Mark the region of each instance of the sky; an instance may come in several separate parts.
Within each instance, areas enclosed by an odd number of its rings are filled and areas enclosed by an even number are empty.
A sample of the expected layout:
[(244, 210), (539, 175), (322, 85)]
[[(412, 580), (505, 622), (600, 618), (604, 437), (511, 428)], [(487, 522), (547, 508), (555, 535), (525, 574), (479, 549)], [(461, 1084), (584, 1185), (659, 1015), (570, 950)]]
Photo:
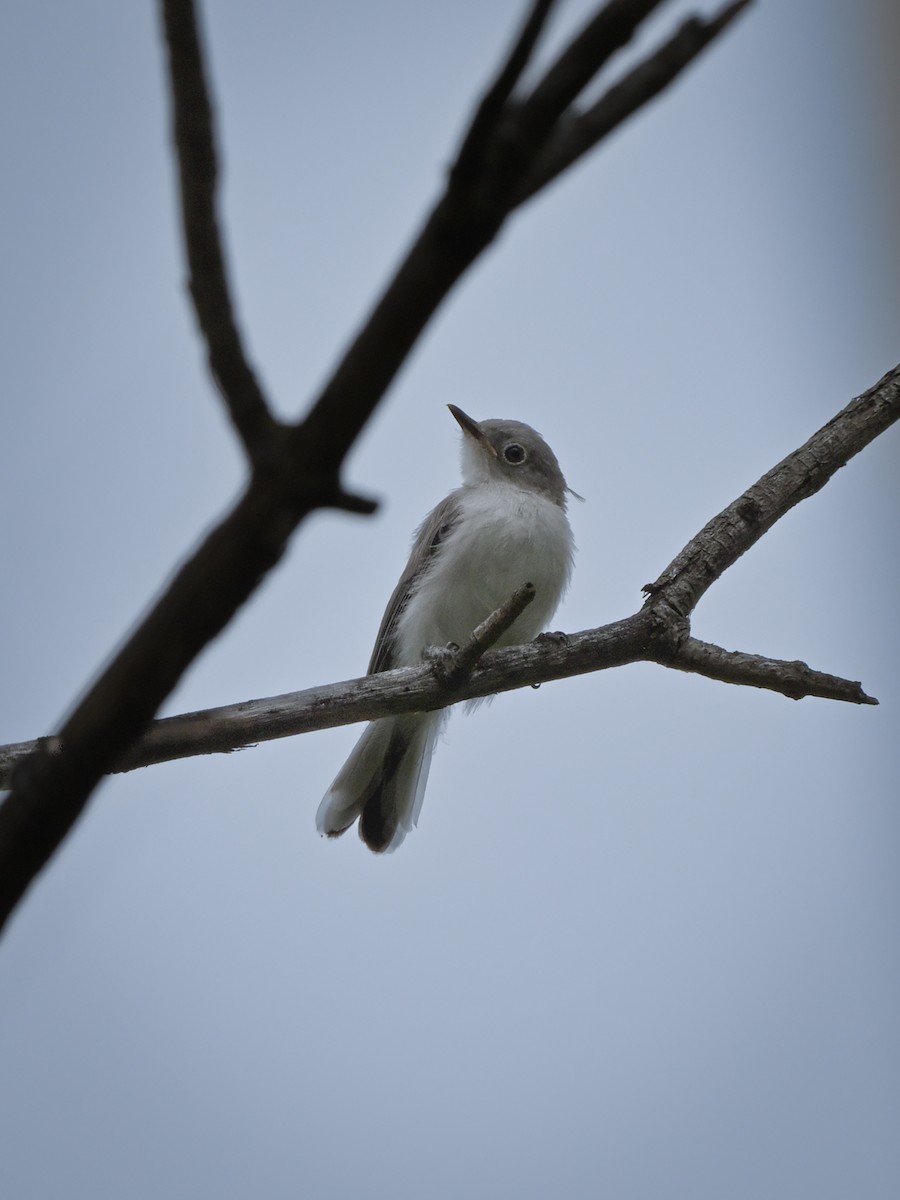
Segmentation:
[[(861, 680), (880, 708), (781, 698), (643, 664), (508, 694), (451, 722), (435, 757), (419, 825), (395, 855), (372, 857), (353, 833), (332, 843), (315, 833), (314, 811), (359, 731), (335, 729), (232, 754), (162, 765), (107, 781), (0, 941), (0, 1159), (5, 1193), (17, 1200), (284, 1197), (497, 1197), (886, 1200), (900, 1188), (900, 1043), (897, 562), (897, 430), (890, 431), (781, 522), (707, 593), (693, 618), (696, 637)], [(708, 519), (897, 362), (900, 252), (893, 82), (897, 29), (889, 0), (761, 1), (661, 99), (518, 215), (443, 306), (346, 463), (346, 484), (381, 501), (376, 517), (318, 514), (300, 530), (285, 561), (179, 685), (168, 714), (272, 695), (360, 675), (417, 522), (458, 480), (459, 431), (444, 406), (532, 423), (549, 441), (575, 491), (576, 575), (552, 627), (580, 631), (635, 612), (641, 592)], [(161, 45), (154, 5), (31, 0), (0, 15), (2, 359), (0, 742), (49, 734), (241, 483), (242, 460), (206, 371), (185, 291)], [(312, 400), (436, 196), (475, 98), (518, 23), (520, 3), (208, 1), (203, 9), (224, 166), (223, 221), (237, 303), (251, 356), (279, 414), (297, 417)], [(588, 11), (574, 0), (560, 6), (543, 58)], [(637, 45), (646, 50), (690, 8), (672, 3)]]

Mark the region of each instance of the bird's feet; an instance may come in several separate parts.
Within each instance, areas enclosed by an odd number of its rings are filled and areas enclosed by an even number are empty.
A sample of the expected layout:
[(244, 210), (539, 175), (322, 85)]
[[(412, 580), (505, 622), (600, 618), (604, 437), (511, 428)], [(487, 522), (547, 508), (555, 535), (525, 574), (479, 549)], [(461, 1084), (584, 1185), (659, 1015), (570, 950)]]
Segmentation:
[(568, 646), (569, 642), (568, 635), (561, 631), (546, 631), (536, 635), (535, 642), (547, 642), (556, 646)]
[(436, 678), (443, 684), (447, 685), (454, 680), (457, 672), (457, 657), (460, 647), (452, 641), (445, 646), (428, 646), (423, 653), (423, 659), (431, 668)]

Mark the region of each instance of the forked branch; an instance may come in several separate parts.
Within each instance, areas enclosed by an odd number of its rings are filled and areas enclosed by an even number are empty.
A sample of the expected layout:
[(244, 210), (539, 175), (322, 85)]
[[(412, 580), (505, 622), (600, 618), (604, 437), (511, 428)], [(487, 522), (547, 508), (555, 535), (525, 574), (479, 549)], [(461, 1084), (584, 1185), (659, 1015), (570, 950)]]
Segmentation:
[[(726, 650), (690, 636), (690, 616), (706, 589), (773, 524), (801, 500), (815, 493), (852, 457), (900, 417), (900, 365), (850, 404), (711, 521), (691, 540), (657, 582), (644, 588), (651, 594), (640, 612), (618, 622), (546, 642), (537, 642), (485, 654), (485, 650), (513, 622), (534, 594), (525, 586), (483, 624), (460, 651), (422, 667), (411, 667), (302, 691), (155, 721), (144, 736), (112, 770), (121, 771), (200, 754), (227, 752), (259, 742), (399, 713), (443, 707), (455, 702), (645, 660), (723, 682), (766, 689), (794, 699), (816, 697), (866, 705), (878, 704), (858, 683), (812, 669), (805, 664)], [(42, 746), (51, 755), (59, 749), (55, 738), (0, 747), (0, 787), (10, 778), (14, 765)]]
[(0, 926), (75, 822), (100, 778), (123, 759), (195, 657), (222, 629), (280, 559), (292, 533), (313, 509), (332, 505), (359, 512), (372, 511), (372, 502), (345, 494), (339, 481), (343, 460), (431, 317), (460, 277), (498, 233), (543, 154), (549, 153), (579, 93), (654, 6), (645, 0), (610, 0), (526, 96), (514, 96), (552, 4), (533, 3), (521, 34), (488, 90), (444, 191), (395, 275), (303, 422), (287, 427), (276, 422), (244, 353), (233, 313), (215, 207), (217, 174), (212, 114), (193, 0), (160, 0), (166, 35), (184, 228), (192, 295), (213, 373), (253, 467), (243, 495), (186, 561), (131, 636), (73, 710), (52, 743), (42, 743), (15, 771), (10, 794), (0, 809)]
[(251, 463), (265, 453), (277, 426), (245, 353), (233, 311), (216, 210), (218, 163), (214, 137), (212, 108), (207, 87), (196, 14), (192, 4), (167, 2), (163, 4), (164, 29), (169, 52), (174, 141), (177, 151), (182, 221), (191, 292), (198, 324), (207, 347), (210, 368)]

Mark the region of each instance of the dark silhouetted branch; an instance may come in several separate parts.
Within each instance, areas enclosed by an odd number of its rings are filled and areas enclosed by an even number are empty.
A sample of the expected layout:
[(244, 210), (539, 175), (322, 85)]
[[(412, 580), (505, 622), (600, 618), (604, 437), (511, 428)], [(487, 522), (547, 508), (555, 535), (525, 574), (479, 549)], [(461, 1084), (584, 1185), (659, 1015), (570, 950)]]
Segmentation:
[(685, 22), (672, 38), (647, 59), (636, 66), (585, 111), (567, 113), (559, 120), (555, 132), (529, 174), (516, 191), (515, 204), (521, 204), (566, 170), (632, 115), (644, 107), (670, 84), (749, 4), (752, 0), (737, 0), (711, 19), (692, 18)]
[(529, 61), (554, 5), (554, 0), (535, 0), (518, 38), (512, 47), (495, 80), (489, 87), (478, 106), (469, 127), (453, 168), (458, 178), (473, 175), (480, 167), (484, 146), (494, 137), (508, 101)]
[(643, 22), (664, 0), (610, 0), (586, 24), (562, 52), (522, 104), (519, 116), (522, 125), (530, 131), (532, 136), (546, 137), (563, 114), (593, 80), (615, 53), (629, 42)]
[(216, 211), (218, 170), (211, 104), (207, 88), (197, 18), (193, 4), (175, 0), (163, 0), (162, 9), (169, 56), (174, 137), (179, 172), (182, 221), (190, 278), (190, 289), (200, 329), (207, 347), (210, 369), (228, 408), (233, 423), (252, 462), (265, 454), (277, 427), (244, 352), (232, 307)]
[[(76, 820), (101, 777), (121, 762), (193, 659), (222, 629), (281, 556), (293, 531), (313, 509), (332, 505), (359, 513), (373, 511), (372, 501), (346, 494), (339, 481), (343, 460), (425, 326), (455, 283), (495, 236), (516, 203), (513, 198), (554, 136), (552, 117), (592, 78), (652, 5), (634, 0), (611, 0), (523, 101), (511, 97), (551, 6), (534, 3), (524, 27), (475, 115), (473, 128), (462, 143), (467, 156), (449, 175), (446, 188), (400, 267), (303, 422), (285, 427), (274, 420), (243, 352), (231, 304), (215, 208), (216, 166), (211, 113), (194, 4), (189, 0), (160, 0), (168, 48), (173, 112), (191, 290), (212, 369), (254, 469), (241, 497), (184, 564), (128, 640), (73, 710), (54, 740), (42, 742), (13, 772), (11, 792), (0, 809), (0, 926)], [(482, 663), (472, 676), (473, 683), (486, 669)]]
[[(511, 97), (501, 114), (497, 114), (497, 98), (513, 86), (531, 46), (527, 26), (477, 109), (448, 178), (447, 187), (407, 255), (304, 422), (294, 433), (295, 445), (314, 445), (320, 466), (337, 471), (347, 451), (400, 368), (428, 320), (462, 274), (491, 243), (520, 200), (519, 193), (556, 134), (545, 126), (549, 115), (554, 112), (562, 125), (567, 118), (562, 109), (567, 97), (591, 81), (583, 65), (583, 49), (588, 42), (595, 57), (594, 75), (623, 42), (625, 27), (633, 31), (639, 14), (654, 6), (643, 0), (613, 0), (595, 19), (609, 34), (604, 42), (590, 22), (591, 36), (579, 35), (581, 48), (573, 65), (565, 50), (545, 78), (554, 75), (555, 82), (543, 92), (544, 80), (539, 80), (530, 93), (541, 102)], [(531, 20), (542, 23), (546, 16), (543, 5), (534, 5)], [(615, 9), (615, 21), (602, 15)], [(573, 75), (568, 86), (563, 81), (569, 72)]]

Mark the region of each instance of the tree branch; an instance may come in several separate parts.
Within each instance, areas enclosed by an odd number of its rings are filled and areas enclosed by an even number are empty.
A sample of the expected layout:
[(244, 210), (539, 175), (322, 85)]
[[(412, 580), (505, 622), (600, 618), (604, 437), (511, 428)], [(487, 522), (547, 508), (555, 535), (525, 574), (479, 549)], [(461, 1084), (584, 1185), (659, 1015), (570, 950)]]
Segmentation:
[[(302, 424), (284, 428), (274, 421), (242, 351), (231, 306), (214, 205), (216, 171), (211, 112), (192, 0), (160, 0), (167, 37), (186, 244), (194, 299), (213, 370), (254, 469), (241, 498), (178, 571), (170, 585), (68, 717), (53, 744), (45, 742), (15, 769), (11, 793), (0, 809), (0, 926), (75, 822), (100, 778), (123, 758), (194, 658), (221, 630), (281, 557), (290, 536), (312, 509), (332, 505), (355, 511), (372, 511), (372, 502), (345, 494), (338, 480), (343, 460), (421, 332), (453, 285), (496, 235), (514, 206), (514, 191), (527, 178), (552, 132), (544, 118), (566, 98), (555, 82), (534, 88), (530, 121), (515, 123), (522, 107), (507, 101), (503, 117), (487, 122), (479, 172), (451, 172), (446, 189), (398, 271)], [(494, 87), (496, 98), (513, 85), (541, 30), (549, 5), (536, 4)], [(615, 0), (603, 12), (638, 13), (649, 5)], [(609, 57), (610, 44), (591, 43), (596, 69)], [(590, 76), (579, 49), (576, 81)]]
[[(870, 705), (879, 703), (856, 682), (813, 670), (801, 662), (788, 662), (723, 649), (690, 636), (689, 616), (708, 586), (798, 501), (816, 492), (853, 456), (900, 417), (900, 368), (899, 364), (712, 520), (693, 538), (655, 584), (644, 587), (651, 595), (637, 614), (609, 625), (546, 642), (536, 642), (479, 656), (517, 617), (530, 598), (527, 584), (475, 631), (455, 660), (393, 671), (280, 696), (155, 721), (141, 740), (109, 770), (122, 771), (198, 754), (227, 752), (258, 742), (410, 711), (419, 711), (639, 661), (648, 661), (724, 682), (768, 689), (795, 699), (807, 696)], [(0, 787), (8, 783), (36, 750), (54, 761), (63, 746), (60, 738), (0, 746)]]
[[(627, 620), (569, 636), (565, 642), (542, 641), (488, 652), (461, 683), (449, 686), (431, 662), (283, 695), (157, 720), (112, 770), (118, 772), (199, 754), (227, 752), (260, 742), (399, 713), (441, 708), (465, 699), (480, 697), (644, 659), (654, 637), (656, 623), (652, 614), (638, 613)], [(61, 750), (58, 737), (0, 747), (0, 786), (19, 770), (18, 764), (37, 748), (52, 756)]]
[(535, 0), (518, 38), (511, 49), (495, 80), (488, 89), (477, 108), (453, 168), (458, 178), (472, 176), (479, 167), (484, 147), (495, 134), (511, 94), (526, 67), (556, 0)]
[(216, 210), (218, 167), (214, 140), (212, 108), (206, 83), (197, 18), (193, 4), (184, 0), (162, 0), (164, 27), (169, 54), (174, 141), (179, 171), (182, 222), (190, 276), (190, 290), (200, 330), (207, 346), (210, 369), (251, 462), (265, 454), (277, 427), (253, 371), (246, 358), (232, 308)]
[(513, 624), (535, 598), (535, 587), (530, 583), (526, 583), (515, 591), (506, 603), (492, 613), (476, 627), (464, 644), (447, 654), (441, 653), (433, 657), (430, 664), (438, 679), (448, 690), (463, 685), (483, 656)]
[(687, 545), (653, 584), (644, 585), (649, 608), (667, 604), (683, 617), (691, 613), (709, 586), (794, 506), (819, 491), (838, 470), (900, 417), (900, 364), (885, 374), (879, 382), (855, 399), (810, 438), (801, 448), (789, 455), (713, 519)]
[(662, 91), (750, 4), (752, 0), (735, 0), (714, 17), (707, 19), (692, 17), (656, 52), (630, 71), (587, 110), (565, 115), (560, 118), (555, 132), (531, 171), (515, 193), (515, 204), (521, 204), (566, 170), (634, 113), (642, 108)]
[[(674, 648), (650, 614), (643, 612), (606, 626), (568, 635), (564, 641), (539, 641), (484, 654), (480, 666), (458, 682), (435, 670), (433, 662), (256, 700), (156, 720), (111, 772), (118, 773), (198, 755), (231, 752), (264, 742), (403, 713), (436, 709), (460, 702), (646, 660), (718, 681), (775, 691), (793, 699), (812, 697), (876, 706), (879, 701), (865, 694), (860, 684), (811, 669), (805, 664), (728, 651), (687, 636)], [(59, 751), (59, 738), (0, 746), (0, 788), (7, 784), (17, 763), (40, 747), (51, 755)]]
[(568, 45), (534, 88), (521, 107), (520, 119), (523, 125), (543, 138), (548, 134), (559, 118), (596, 76), (617, 50), (626, 45), (646, 18), (661, 4), (664, 0), (611, 0), (586, 23), (582, 30)]
[(878, 705), (878, 700), (864, 693), (860, 682), (847, 680), (814, 670), (802, 661), (784, 661), (745, 653), (729, 651), (691, 637), (681, 643), (674, 655), (656, 659), (660, 664), (682, 671), (700, 674), (713, 680), (774, 691), (794, 700), (815, 697), (865, 705)]

